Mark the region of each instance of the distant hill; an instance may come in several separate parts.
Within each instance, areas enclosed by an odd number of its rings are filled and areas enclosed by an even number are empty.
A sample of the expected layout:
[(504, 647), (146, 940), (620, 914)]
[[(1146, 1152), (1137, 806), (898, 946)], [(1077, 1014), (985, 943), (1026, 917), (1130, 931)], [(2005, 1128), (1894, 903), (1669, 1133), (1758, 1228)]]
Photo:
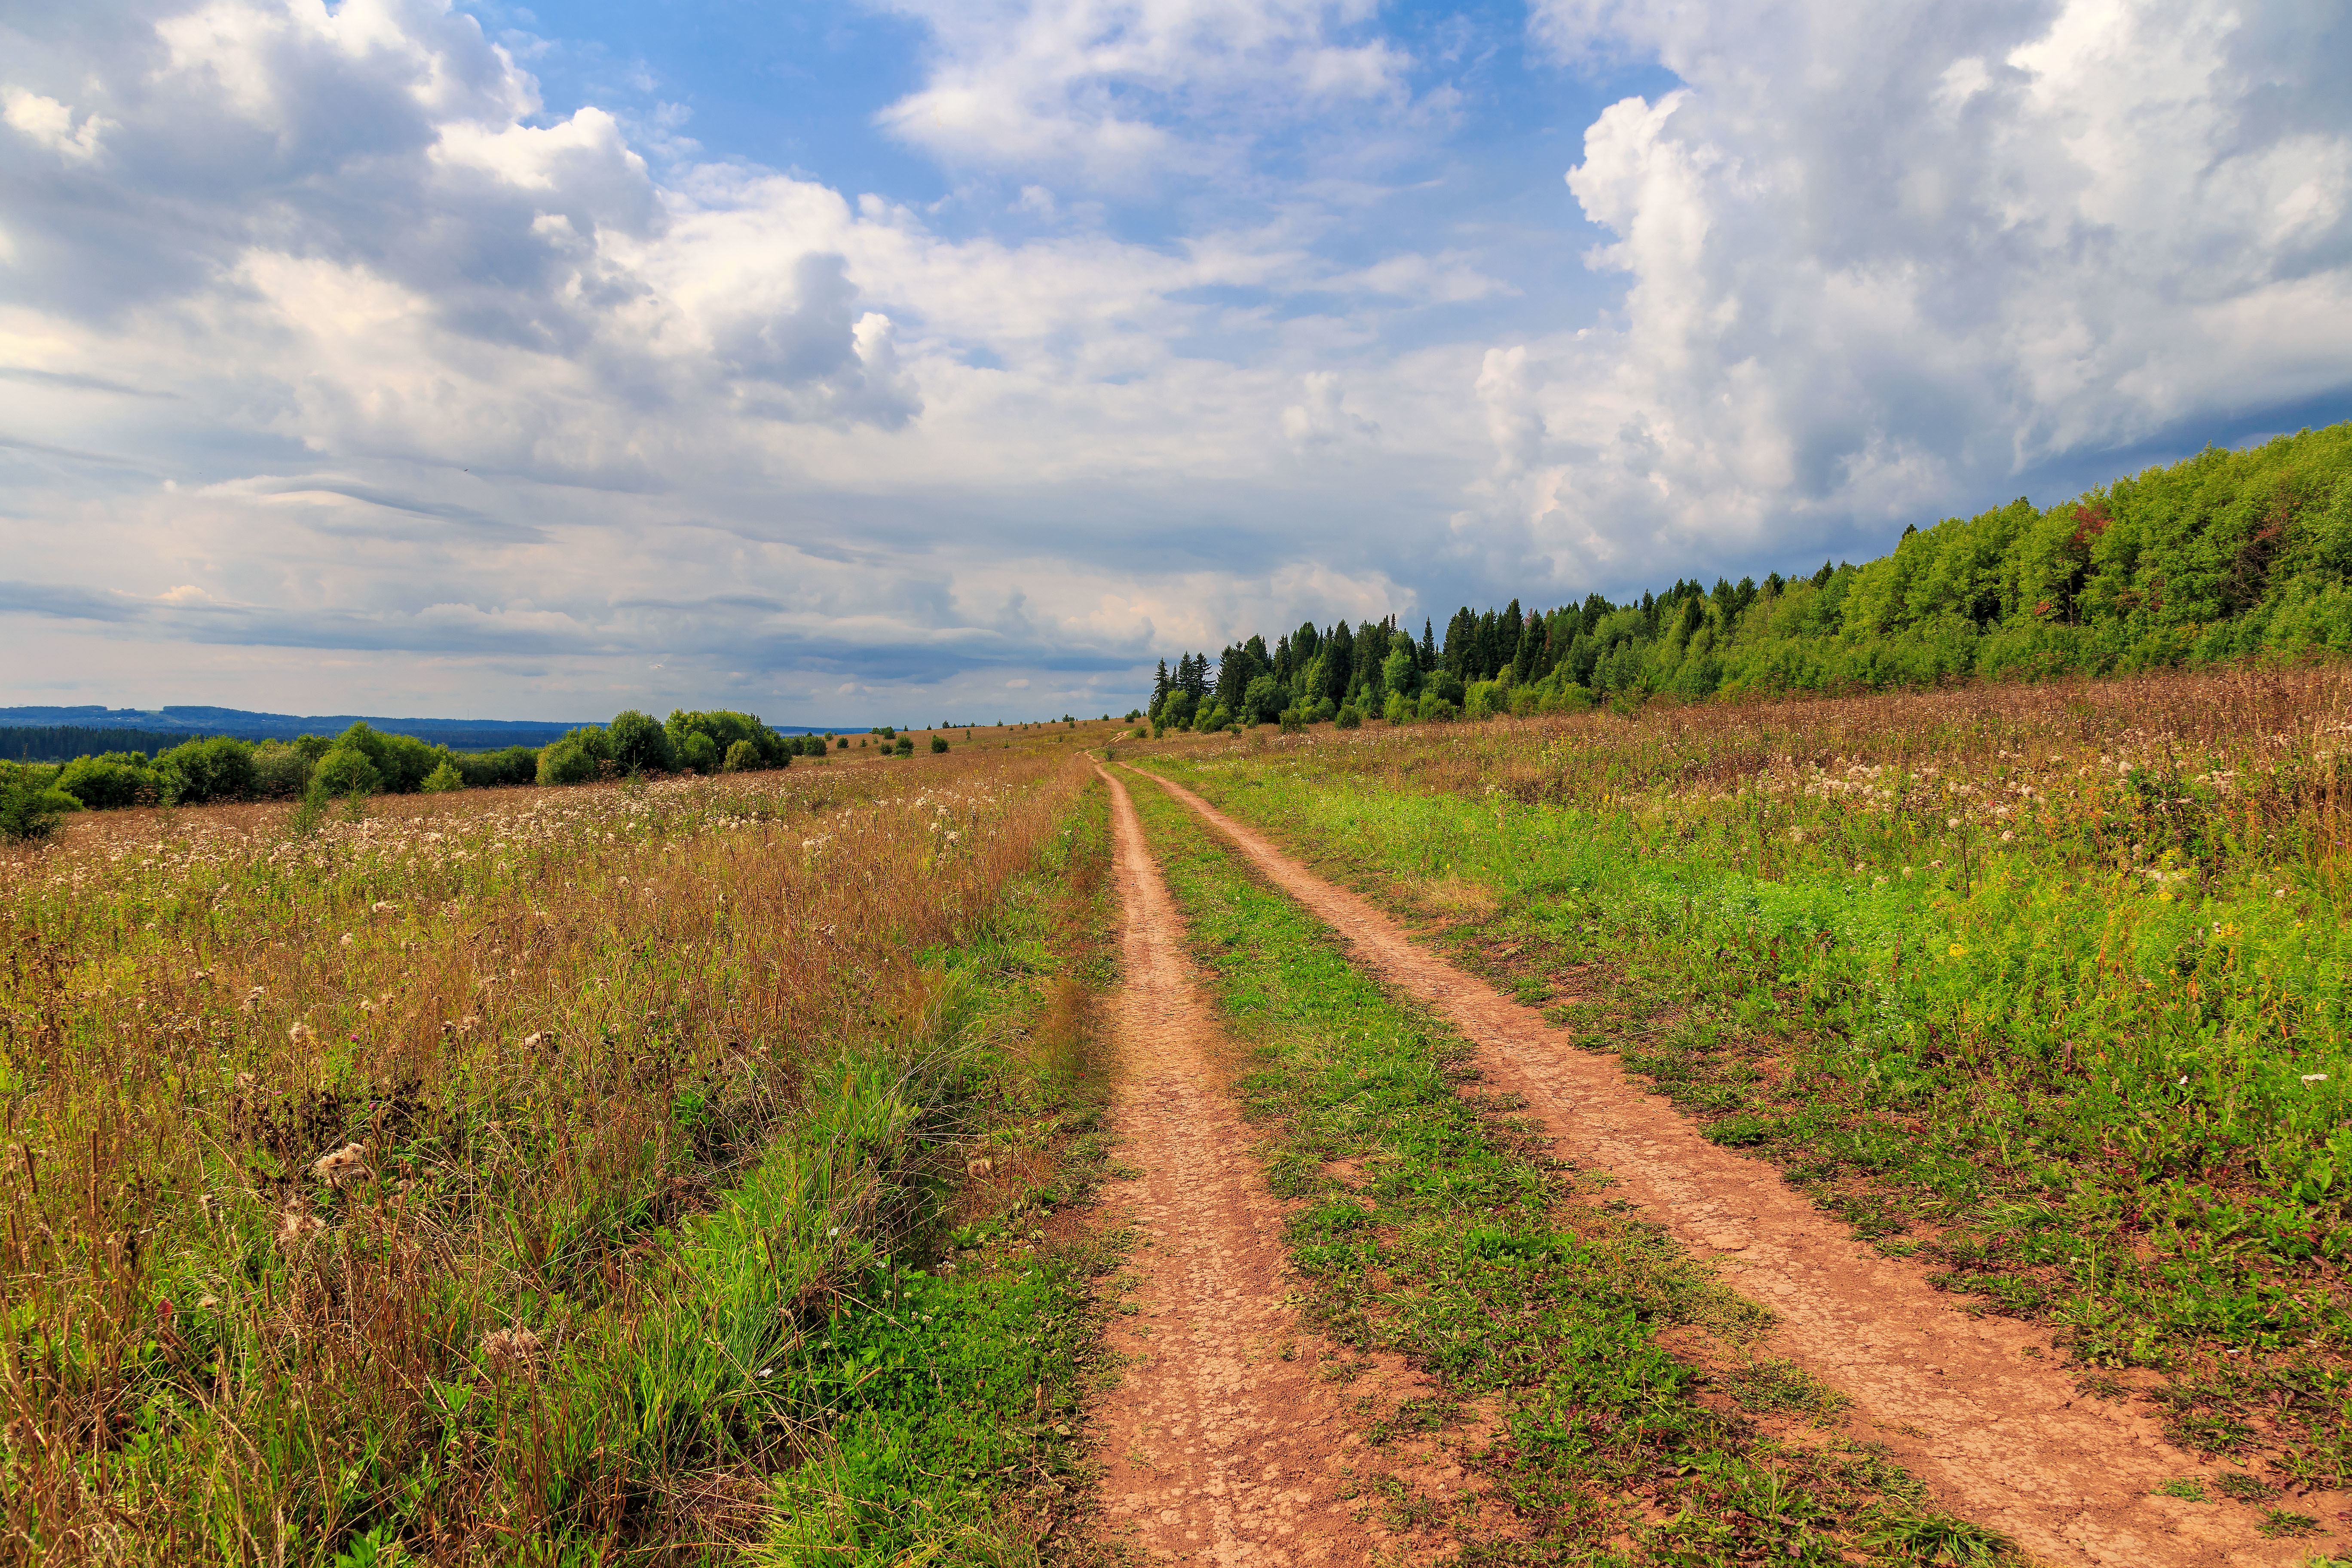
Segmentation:
[[(224, 735), (247, 741), (289, 741), (303, 733), (334, 736), (360, 721), (385, 733), (405, 735), (462, 752), (547, 745), (575, 727), (602, 721), (512, 721), (379, 717), (349, 714), (297, 716), (205, 706), (172, 706), (152, 710), (87, 706), (0, 706), (0, 760), (56, 761), (98, 750), (154, 751), (194, 738)], [(805, 726), (772, 725), (779, 733), (821, 732)]]

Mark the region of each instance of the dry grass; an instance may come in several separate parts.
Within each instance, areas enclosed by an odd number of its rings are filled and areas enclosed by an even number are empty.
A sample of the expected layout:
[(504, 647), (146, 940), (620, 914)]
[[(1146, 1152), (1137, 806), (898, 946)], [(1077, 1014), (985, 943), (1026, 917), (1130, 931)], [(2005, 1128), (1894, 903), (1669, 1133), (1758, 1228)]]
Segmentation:
[(698, 1453), (675, 1453), (656, 1475), (579, 1402), (542, 1406), (532, 1386), (581, 1344), (628, 1346), (668, 1285), (672, 1234), (803, 1110), (809, 1076), (856, 1041), (926, 1030), (940, 986), (927, 953), (956, 939), (1034, 858), (1082, 778), (1060, 749), (666, 784), (394, 799), (297, 837), (282, 805), (110, 813), (72, 820), (50, 848), (0, 854), (3, 1173), (0, 1186), (0, 1561), (315, 1561), (357, 1521), (394, 1515), (448, 1560), (521, 1560), (555, 1513), (617, 1545), (646, 1539), (663, 1489), (691, 1490)]

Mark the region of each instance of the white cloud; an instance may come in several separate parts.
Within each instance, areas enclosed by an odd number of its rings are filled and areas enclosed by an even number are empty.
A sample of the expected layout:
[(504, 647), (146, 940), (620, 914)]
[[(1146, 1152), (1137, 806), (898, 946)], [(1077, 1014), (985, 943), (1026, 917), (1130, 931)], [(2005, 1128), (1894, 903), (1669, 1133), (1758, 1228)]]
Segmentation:
[(1917, 3), (1879, 7), (1864, 24), (1846, 6), (1809, 0), (1742, 7), (1616, 0), (1554, 0), (1537, 13), (1536, 32), (1570, 60), (1650, 55), (1684, 79), (1683, 89), (1618, 103), (1591, 126), (1569, 186), (1588, 215), (1618, 237), (1588, 259), (1629, 278), (1622, 314), (1588, 331), (1528, 341), (1524, 363), (1490, 354), (1480, 383), (1496, 455), (1487, 501), (1571, 574), (1638, 561), (1656, 574), (1747, 552), (1775, 536), (1906, 517), (1984, 495), (2004, 476), (2070, 452), (2121, 446), (2194, 421), (2344, 388), (2352, 359), (2352, 104), (2326, 68), (2320, 13), (2099, 0), (2023, 6)]
[(1400, 100), (1409, 57), (1387, 39), (1349, 37), (1375, 16), (1370, 0), (1036, 0), (1010, 4), (900, 0), (895, 8), (922, 18), (933, 32), (933, 68), (924, 87), (885, 110), (881, 121), (896, 134), (950, 163), (1025, 170), (1055, 169), (1090, 184), (1108, 185), (1168, 170), (1199, 174), (1236, 167), (1234, 144), (1257, 128), (1328, 111), (1333, 105)]

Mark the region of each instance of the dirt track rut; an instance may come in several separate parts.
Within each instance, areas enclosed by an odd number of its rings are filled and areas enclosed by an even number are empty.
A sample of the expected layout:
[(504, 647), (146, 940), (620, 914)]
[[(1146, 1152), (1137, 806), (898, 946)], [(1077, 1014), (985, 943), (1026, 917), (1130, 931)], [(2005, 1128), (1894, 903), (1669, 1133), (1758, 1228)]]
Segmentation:
[[(1630, 1083), (1613, 1058), (1577, 1050), (1535, 1015), (1412, 942), (1396, 923), (1363, 899), (1313, 874), (1263, 837), (1181, 786), (1147, 773), (1230, 838), (1264, 874), (1352, 942), (1359, 961), (1446, 1016), (1478, 1048), (1486, 1086), (1522, 1096), (1568, 1160), (1611, 1173), (1622, 1194), (1700, 1257), (1717, 1258), (1727, 1283), (1780, 1315), (1780, 1326), (1762, 1350), (1802, 1363), (1856, 1401), (1855, 1436), (1883, 1442), (1953, 1513), (2000, 1531), (2048, 1563), (2119, 1568), (2305, 1563), (2315, 1552), (2344, 1552), (2344, 1531), (2300, 1542), (2260, 1539), (2250, 1509), (2152, 1495), (2160, 1482), (2221, 1471), (2168, 1441), (2156, 1419), (2127, 1407), (2078, 1397), (2046, 1332), (2010, 1320), (1969, 1317), (1914, 1264), (1881, 1256), (1784, 1183), (1771, 1167), (1709, 1143), (1664, 1100)], [(2333, 1527), (2352, 1497), (2328, 1492), (2287, 1502)]]
[[(1111, 1117), (1122, 1157), (1142, 1173), (1113, 1186), (1109, 1201), (1127, 1205), (1141, 1235), (1129, 1267), (1139, 1278), (1131, 1315), (1115, 1317), (1109, 1341), (1127, 1368), (1098, 1415), (1107, 1532), (1142, 1548), (1150, 1561), (1229, 1564), (1340, 1564), (1416, 1560), (1427, 1553), (1362, 1519), (1366, 1504), (1344, 1497), (1350, 1470), (1375, 1468), (1345, 1410), (1366, 1395), (1380, 1403), (1426, 1392), (1418, 1379), (1391, 1359), (1343, 1384), (1318, 1376), (1328, 1349), (1286, 1310), (1282, 1207), (1268, 1191), (1212, 1054), (1221, 1035), (1185, 957), (1182, 921), (1151, 858), (1124, 784), (1111, 777), (1124, 977), (1112, 1014), (1120, 1062)], [(1462, 1484), (1460, 1472), (1441, 1468), (1415, 1479), (1442, 1489)]]

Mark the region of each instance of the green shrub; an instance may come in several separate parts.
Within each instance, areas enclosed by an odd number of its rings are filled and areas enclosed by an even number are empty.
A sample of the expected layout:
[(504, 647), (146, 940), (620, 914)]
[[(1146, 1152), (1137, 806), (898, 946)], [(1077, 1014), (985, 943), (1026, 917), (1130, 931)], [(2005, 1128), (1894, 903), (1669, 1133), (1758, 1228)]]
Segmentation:
[(762, 765), (759, 749), (750, 740), (738, 740), (728, 747), (721, 763), (721, 771), (730, 773), (758, 770)]
[(1328, 722), (1335, 721), (1338, 706), (1332, 698), (1327, 695), (1318, 700), (1309, 716), (1311, 722)]
[(911, 738), (902, 736), (898, 739), (893, 748), (893, 754), (901, 757), (912, 757), (914, 749)]
[(422, 781), (420, 788), (423, 792), (436, 794), (460, 791), (467, 787), (463, 775), (452, 761), (445, 761)]
[(254, 755), (256, 794), (265, 798), (280, 799), (299, 796), (307, 785), (315, 758), (308, 755), (299, 745), (266, 740), (256, 746)]
[(950, 742), (942, 736), (934, 733), (929, 740), (929, 750), (934, 754), (946, 753), (950, 749)]
[(677, 752), (674, 742), (663, 725), (643, 711), (629, 710), (616, 715), (608, 729), (613, 760), (623, 772), (631, 773), (668, 773), (677, 770)]
[(384, 778), (364, 750), (355, 745), (338, 745), (322, 758), (311, 773), (311, 789), (323, 796), (371, 795), (383, 792)]
[(154, 803), (162, 798), (163, 782), (143, 754), (135, 752), (109, 752), (98, 755), (79, 757), (65, 765), (53, 786), (76, 798), (82, 809), (100, 810)]
[(1351, 703), (1342, 705), (1336, 710), (1335, 721), (1337, 727), (1341, 730), (1354, 730), (1360, 728), (1363, 722), (1361, 712)]
[(527, 746), (516, 746), (490, 752), (455, 755), (452, 761), (467, 788), (477, 788), (531, 784), (537, 780), (540, 759), (540, 749)]
[(53, 832), (58, 817), (83, 809), (79, 799), (30, 775), (30, 770), (20, 770), (12, 777), (0, 782), (0, 840), (14, 842), (36, 841), (47, 838)]
[(1284, 710), (1278, 717), (1280, 732), (1284, 734), (1302, 733), (1305, 727), (1305, 716), (1299, 708), (1293, 706)]
[(590, 782), (599, 777), (602, 760), (591, 754), (576, 737), (579, 732), (574, 733), (551, 744), (540, 752), (535, 782), (542, 785), (567, 785)]
[(251, 746), (226, 736), (185, 742), (158, 756), (154, 768), (161, 780), (163, 796), (168, 803), (194, 805), (249, 798), (255, 793), (256, 776)]
[(705, 775), (716, 773), (720, 766), (720, 752), (715, 741), (707, 733), (694, 731), (688, 733), (677, 749), (678, 759), (688, 769)]

